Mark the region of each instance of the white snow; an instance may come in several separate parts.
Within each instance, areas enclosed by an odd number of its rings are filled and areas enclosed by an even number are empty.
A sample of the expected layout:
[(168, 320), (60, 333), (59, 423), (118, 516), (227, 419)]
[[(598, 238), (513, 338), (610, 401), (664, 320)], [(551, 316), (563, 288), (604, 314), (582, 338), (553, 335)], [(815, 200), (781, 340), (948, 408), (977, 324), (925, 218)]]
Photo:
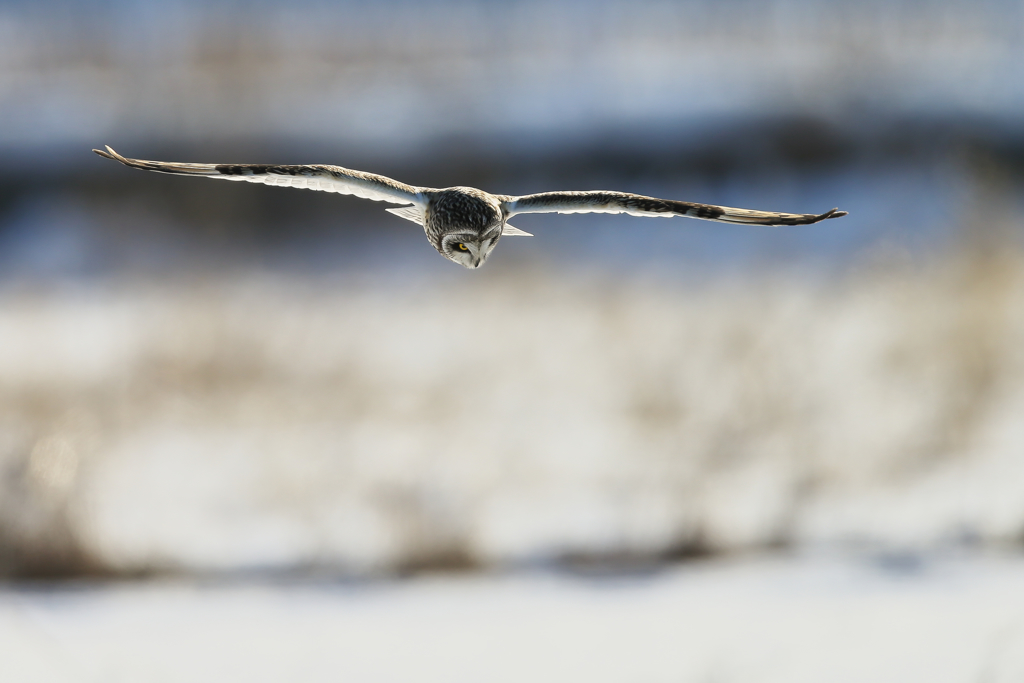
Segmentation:
[(796, 547), (850, 546), (913, 552), (979, 544), (997, 547), (1019, 544), (1024, 519), (1024, 260), (1009, 251), (992, 262), (959, 258), (910, 272), (857, 275), (825, 286), (782, 275), (694, 286), (640, 281), (593, 281), (541, 274), (490, 277), (472, 285), (430, 279), (413, 288), (260, 276), (207, 279), (201, 286), (117, 283), (91, 292), (3, 295), (0, 305), (0, 465), (17, 475), (0, 481), (0, 526), (25, 545), (69, 537), (105, 568), (222, 571), (319, 566), (362, 575), (461, 558), (498, 568), (565, 556), (651, 556), (679, 550), (695, 539), (714, 551), (745, 551), (787, 542)]
[(959, 683), (1019, 681), (1024, 674), (1024, 563), (1021, 559), (945, 559), (896, 569), (823, 559), (696, 564), (647, 577), (588, 579), (543, 574), (466, 578), (445, 577), (376, 584), (226, 584), (150, 583), (47, 589), (13, 588), (0, 591), (0, 679), (8, 683), (244, 681), (248, 683), (342, 681), (537, 682), (769, 682)]

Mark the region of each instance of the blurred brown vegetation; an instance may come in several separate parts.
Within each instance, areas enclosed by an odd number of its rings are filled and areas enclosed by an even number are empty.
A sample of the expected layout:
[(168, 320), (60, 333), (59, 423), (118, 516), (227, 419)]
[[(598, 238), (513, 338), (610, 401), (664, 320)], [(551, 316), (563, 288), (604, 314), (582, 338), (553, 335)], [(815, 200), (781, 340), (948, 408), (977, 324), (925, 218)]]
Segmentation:
[(6, 574), (268, 569), (360, 573), (435, 566), (483, 566), (594, 558), (652, 561), (682, 553), (739, 551), (783, 545), (925, 550), (974, 543), (1019, 545), (1024, 531), (1024, 497), (1020, 496), (1024, 434), (1024, 254), (1012, 244), (988, 241), (919, 265), (883, 252), (839, 280), (816, 283), (779, 271), (699, 285), (535, 272), (494, 277), (481, 286), (441, 280), (409, 290), (334, 276), (319, 280), (257, 273), (183, 281), (111, 282), (91, 290), (7, 290), (0, 301), (1, 566)]
[[(473, 2), (66, 2), (0, 4), (0, 576), (38, 576), (268, 570), (355, 574), (555, 562), (597, 567), (782, 547), (911, 552), (971, 546), (1019, 548), (1024, 529), (1024, 388), (1021, 208), (1024, 150), (1019, 132), (1021, 4), (1012, 2), (624, 1)], [(132, 156), (181, 161), (339, 163), (430, 186), (467, 184), (498, 192), (610, 188), (755, 208), (817, 212), (838, 204), (851, 216), (807, 229), (761, 231), (691, 222), (670, 227), (623, 217), (523, 217), (535, 239), (508, 246), (473, 280), (458, 278), (409, 225), (351, 198), (212, 183), (138, 173), (94, 157), (87, 149), (107, 143)]]

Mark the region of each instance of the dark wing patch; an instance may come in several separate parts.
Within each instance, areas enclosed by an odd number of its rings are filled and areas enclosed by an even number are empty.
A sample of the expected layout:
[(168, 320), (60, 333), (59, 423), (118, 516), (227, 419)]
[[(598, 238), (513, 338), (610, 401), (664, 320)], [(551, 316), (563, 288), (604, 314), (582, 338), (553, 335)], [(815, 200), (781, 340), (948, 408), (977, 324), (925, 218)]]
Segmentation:
[(227, 180), (253, 182), (276, 186), (291, 187), (347, 194), (378, 201), (400, 204), (425, 205), (424, 189), (404, 184), (384, 176), (328, 165), (270, 165), (248, 164), (207, 164), (151, 161), (123, 157), (107, 146), (105, 150), (92, 150), (97, 154), (135, 168), (164, 173), (198, 176)]
[(504, 204), (509, 216), (522, 213), (624, 213), (637, 216), (660, 217), (683, 216), (722, 222), (767, 225), (799, 225), (816, 223), (823, 220), (845, 216), (847, 212), (836, 209), (820, 214), (795, 214), (761, 211), (654, 198), (635, 194), (607, 191), (592, 191), (588, 192), (549, 192), (510, 198)]

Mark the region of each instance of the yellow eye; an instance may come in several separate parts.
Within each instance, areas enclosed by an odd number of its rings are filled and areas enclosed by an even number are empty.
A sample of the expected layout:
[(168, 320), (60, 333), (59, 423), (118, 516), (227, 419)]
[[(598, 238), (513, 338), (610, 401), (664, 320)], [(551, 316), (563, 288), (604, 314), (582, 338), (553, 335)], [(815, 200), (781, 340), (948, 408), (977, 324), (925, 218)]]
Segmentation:
[(458, 243), (457, 247), (459, 248), (457, 249), (464, 251), (468, 251), (468, 249), (464, 243)]

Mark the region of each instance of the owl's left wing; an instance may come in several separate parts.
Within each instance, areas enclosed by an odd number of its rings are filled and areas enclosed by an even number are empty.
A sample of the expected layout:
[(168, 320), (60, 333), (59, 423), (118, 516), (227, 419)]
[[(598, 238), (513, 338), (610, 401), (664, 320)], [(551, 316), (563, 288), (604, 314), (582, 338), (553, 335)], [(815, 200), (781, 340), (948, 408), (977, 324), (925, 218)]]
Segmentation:
[(662, 217), (683, 216), (729, 223), (768, 225), (803, 225), (848, 215), (836, 208), (821, 214), (796, 214), (761, 211), (654, 198), (636, 194), (608, 191), (596, 191), (576, 192), (567, 191), (542, 193), (509, 198), (503, 203), (509, 216), (522, 213), (624, 213), (637, 216)]
[(105, 151), (93, 149), (96, 154), (135, 168), (171, 174), (199, 176), (225, 180), (254, 182), (275, 186), (302, 188), (357, 196), (363, 198), (395, 204), (412, 204), (421, 209), (426, 203), (422, 188), (408, 185), (384, 176), (328, 165), (266, 165), (244, 164), (208, 164), (150, 161), (123, 157), (108, 146)]

